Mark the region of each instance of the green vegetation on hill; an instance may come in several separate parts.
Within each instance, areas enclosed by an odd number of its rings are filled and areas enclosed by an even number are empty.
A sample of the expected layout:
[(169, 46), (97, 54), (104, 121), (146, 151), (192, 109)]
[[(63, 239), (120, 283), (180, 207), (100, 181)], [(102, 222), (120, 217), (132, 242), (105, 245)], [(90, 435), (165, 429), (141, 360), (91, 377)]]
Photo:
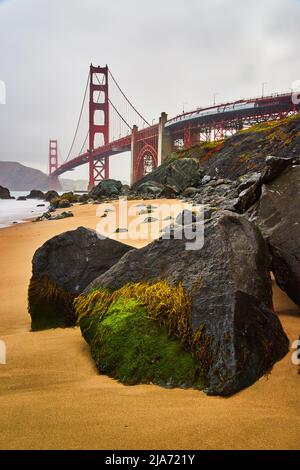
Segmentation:
[(194, 158), (208, 175), (224, 178), (235, 179), (250, 172), (261, 172), (265, 165), (265, 160), (267, 156), (271, 155), (279, 157), (288, 157), (292, 155), (300, 154), (300, 114), (296, 114), (280, 120), (274, 121), (262, 122), (254, 125), (247, 129), (243, 129), (232, 136), (218, 142), (204, 142), (189, 149), (181, 149), (174, 153), (178, 159), (189, 158)]
[(300, 113), (297, 114), (293, 115), (292, 115), (280, 120), (267, 121), (265, 122), (258, 123), (246, 129), (239, 131), (239, 134), (253, 133), (260, 132), (267, 132), (267, 133), (271, 131), (287, 125), (295, 120), (297, 121), (300, 117)]

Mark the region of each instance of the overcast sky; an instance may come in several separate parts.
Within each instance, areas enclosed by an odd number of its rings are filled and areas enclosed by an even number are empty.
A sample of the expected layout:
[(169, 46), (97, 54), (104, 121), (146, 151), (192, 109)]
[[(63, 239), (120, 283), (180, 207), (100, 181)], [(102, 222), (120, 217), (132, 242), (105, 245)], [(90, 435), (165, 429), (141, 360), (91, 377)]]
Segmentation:
[[(296, 0), (205, 0), (0, 0), (0, 79), (7, 84), (7, 105), (0, 105), (0, 160), (16, 161), (47, 171), (48, 138), (58, 138), (61, 156), (65, 157), (74, 133), (90, 62), (101, 65), (108, 64), (127, 94), (149, 121), (158, 117), (161, 111), (165, 111), (171, 116), (179, 114), (183, 107), (187, 110), (213, 103), (213, 94), (218, 92), (217, 101), (223, 101), (261, 95), (262, 82), (267, 82), (266, 92), (286, 91), (290, 89), (294, 80), (300, 79), (299, 60), (300, 26), (300, 2)], [(121, 156), (111, 159), (111, 176), (126, 180), (129, 172), (128, 156)], [(68, 177), (87, 176), (87, 169), (64, 175)]]

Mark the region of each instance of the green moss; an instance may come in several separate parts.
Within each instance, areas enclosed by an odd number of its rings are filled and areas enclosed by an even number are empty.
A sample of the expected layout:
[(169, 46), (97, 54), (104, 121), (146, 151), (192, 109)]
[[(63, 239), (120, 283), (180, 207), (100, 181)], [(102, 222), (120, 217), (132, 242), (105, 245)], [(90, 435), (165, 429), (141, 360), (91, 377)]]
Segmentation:
[(187, 342), (190, 335), (190, 321), (192, 305), (190, 293), (185, 293), (182, 284), (172, 287), (165, 281), (160, 281), (155, 283), (130, 283), (125, 285), (117, 291), (111, 292), (106, 289), (100, 289), (92, 291), (88, 296), (81, 295), (76, 299), (74, 304), (79, 325), (82, 318), (89, 316), (98, 316), (99, 320), (103, 319), (107, 313), (109, 306), (116, 300), (121, 297), (129, 299), (132, 298), (136, 299), (141, 305), (146, 306), (149, 318), (158, 321), (160, 325), (168, 326), (168, 334), (180, 339), (183, 345)]
[(165, 166), (169, 165), (170, 164), (178, 159), (178, 156), (176, 152), (172, 152), (171, 154), (167, 155), (165, 159), (163, 160), (162, 165)]
[(110, 305), (104, 318), (100, 322), (97, 314), (90, 317), (83, 317), (80, 324), (84, 338), (91, 344), (92, 355), (100, 372), (115, 378), (126, 384), (132, 385), (140, 383), (152, 383), (164, 386), (194, 387), (200, 389), (204, 388), (204, 381), (199, 366), (190, 353), (183, 350), (178, 340), (169, 338), (167, 326), (160, 326), (158, 322), (149, 318), (146, 308), (140, 305), (137, 300), (120, 297)]
[(216, 141), (204, 142), (201, 144), (201, 148), (207, 150), (213, 150), (218, 148), (223, 144), (224, 140), (222, 141)]
[(64, 193), (61, 197), (60, 196), (61, 200), (66, 200), (71, 203), (77, 203), (78, 201), (78, 196), (74, 194), (71, 192), (66, 192), (68, 193)]
[(239, 156), (239, 162), (242, 163), (246, 163), (254, 156), (248, 153), (244, 153)]
[(211, 365), (211, 345), (210, 338), (206, 337), (204, 325), (200, 325), (196, 332), (191, 329), (192, 297), (193, 291), (199, 289), (203, 282), (202, 277), (198, 277), (189, 292), (185, 292), (182, 285), (170, 286), (165, 280), (153, 283), (130, 283), (115, 291), (110, 291), (106, 289), (98, 289), (91, 292), (87, 296), (81, 295), (74, 301), (76, 315), (84, 337), (91, 346), (92, 354), (100, 371), (118, 379), (125, 383), (154, 383), (175, 386), (183, 386), (200, 388), (204, 387), (204, 378)]
[(300, 118), (300, 113), (296, 114), (280, 120), (278, 120), (263, 122), (256, 124), (246, 129), (239, 131), (239, 134), (256, 133), (271, 133), (276, 130), (276, 129), (289, 123)]
[(193, 158), (197, 160), (203, 161), (207, 159), (222, 148), (222, 146), (225, 141), (213, 141), (209, 142), (202, 142), (195, 145), (187, 149), (180, 149), (176, 151), (177, 158)]
[(57, 284), (46, 277), (33, 277), (30, 282), (28, 293), (28, 309), (32, 322), (31, 326), (33, 331), (38, 331), (53, 328), (66, 327), (75, 326), (75, 313), (73, 303), (76, 296), (62, 289), (56, 285)]

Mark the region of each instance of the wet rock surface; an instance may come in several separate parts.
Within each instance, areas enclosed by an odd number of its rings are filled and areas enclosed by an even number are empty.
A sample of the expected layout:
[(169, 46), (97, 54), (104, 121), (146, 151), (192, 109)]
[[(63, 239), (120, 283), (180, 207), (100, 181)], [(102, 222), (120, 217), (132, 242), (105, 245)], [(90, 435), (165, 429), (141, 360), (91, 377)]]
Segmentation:
[(102, 197), (116, 197), (122, 194), (122, 190), (123, 186), (121, 182), (116, 180), (111, 179), (107, 179), (107, 180), (102, 181), (90, 191), (89, 195), (95, 200)]
[(155, 188), (155, 193), (161, 194), (165, 197), (178, 195), (188, 188), (193, 187), (198, 184), (200, 175), (199, 163), (195, 160), (190, 158), (184, 158), (180, 159), (174, 159), (169, 162), (166, 162), (151, 173), (143, 178), (133, 186), (133, 190), (139, 193), (146, 193), (150, 191), (146, 188), (151, 188), (150, 192)]
[(202, 332), (202, 342), (206, 344), (202, 359), (208, 363), (207, 374), (207, 393), (228, 396), (252, 384), (271, 369), (275, 362), (283, 357), (288, 351), (288, 341), (277, 318), (272, 311), (272, 295), (270, 275), (270, 256), (266, 245), (258, 229), (244, 217), (229, 213), (220, 213), (216, 219), (206, 224), (205, 235), (205, 243), (202, 249), (193, 251), (186, 250), (186, 240), (159, 240), (142, 249), (127, 253), (116, 265), (90, 284), (85, 291), (85, 295), (98, 288), (118, 289), (130, 282), (133, 283), (165, 280), (173, 286), (182, 283), (184, 290), (192, 296), (192, 309), (191, 326), (194, 332)]
[(4, 187), (0, 186), (0, 199), (11, 199), (11, 197), (9, 189)]
[(35, 252), (32, 263), (32, 277), (29, 288), (29, 311), (31, 315), (33, 329), (40, 329), (61, 326), (71, 326), (75, 324), (75, 320), (72, 303), (75, 297), (80, 294), (91, 281), (107, 270), (132, 248), (119, 242), (109, 239), (100, 239), (95, 231), (81, 227), (76, 230), (64, 233), (51, 239)]
[(300, 188), (300, 165), (292, 165), (287, 168), (278, 176), (269, 183), (263, 186), (262, 191), (262, 195), (257, 205), (250, 215), (250, 219), (255, 221), (269, 245), (272, 256), (272, 270), (275, 276), (277, 283), (289, 296), (294, 302), (300, 306), (300, 206), (299, 202)]
[(31, 192), (25, 197), (28, 199), (41, 199), (41, 200), (45, 199), (45, 195), (42, 191), (33, 189), (33, 190), (29, 191)]

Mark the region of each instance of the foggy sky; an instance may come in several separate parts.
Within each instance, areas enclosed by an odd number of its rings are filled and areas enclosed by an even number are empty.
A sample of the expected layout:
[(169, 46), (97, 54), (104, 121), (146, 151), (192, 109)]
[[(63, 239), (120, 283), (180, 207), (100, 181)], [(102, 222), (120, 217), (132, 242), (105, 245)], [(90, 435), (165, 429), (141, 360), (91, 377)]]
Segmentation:
[[(0, 79), (7, 84), (7, 105), (0, 105), (0, 160), (16, 161), (47, 171), (48, 138), (58, 138), (61, 156), (66, 156), (74, 133), (90, 63), (109, 66), (128, 95), (150, 122), (164, 110), (170, 117), (196, 107), (212, 104), (214, 92), (218, 102), (261, 95), (262, 82), (267, 82), (266, 93), (290, 90), (293, 81), (300, 79), (298, 50), (300, 41), (300, 3), (296, 0), (253, 0), (249, 2), (238, 0), (38, 0), (0, 0)], [(111, 176), (128, 180), (129, 168), (128, 156), (111, 158)], [(87, 168), (74, 172), (64, 177), (87, 177)], [(80, 134), (84, 135), (87, 129), (87, 119)]]

